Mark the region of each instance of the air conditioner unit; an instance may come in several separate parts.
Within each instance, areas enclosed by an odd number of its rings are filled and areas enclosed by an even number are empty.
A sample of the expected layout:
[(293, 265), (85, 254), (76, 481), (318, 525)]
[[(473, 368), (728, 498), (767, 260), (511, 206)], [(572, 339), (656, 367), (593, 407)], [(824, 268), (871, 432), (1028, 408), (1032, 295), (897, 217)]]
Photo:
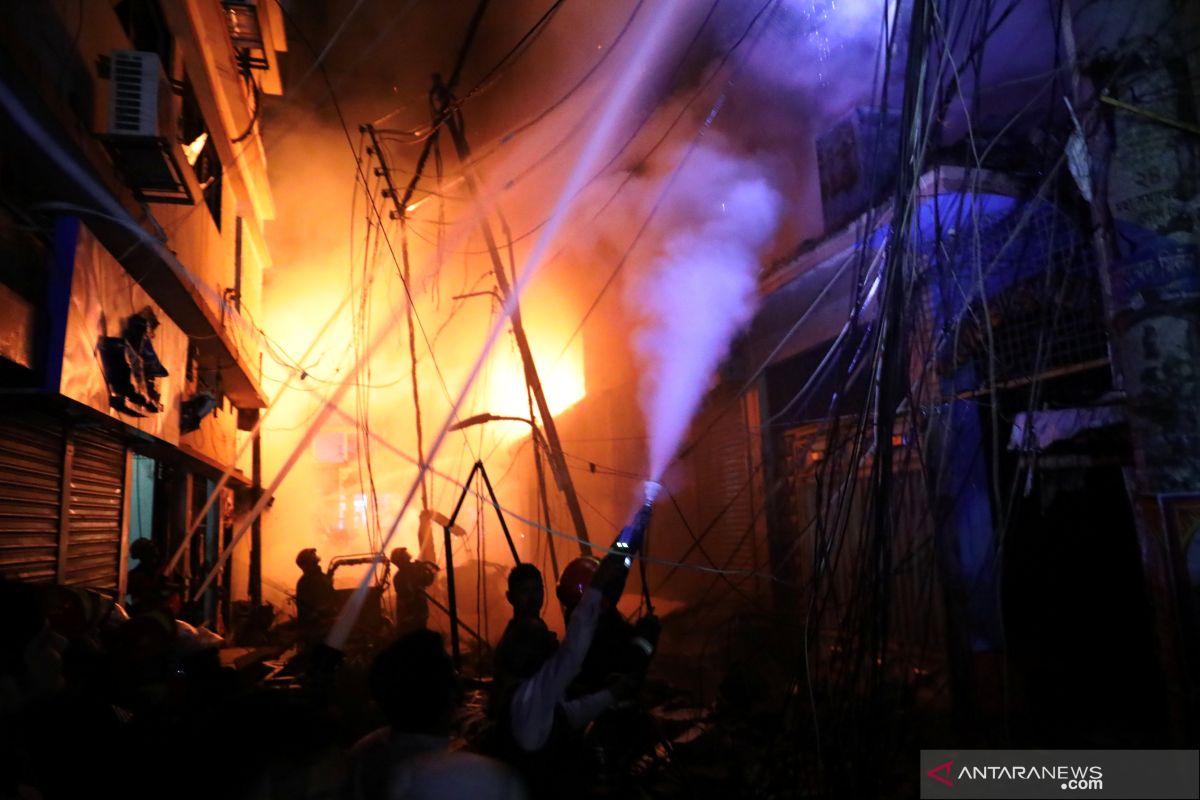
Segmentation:
[(108, 135), (113, 136), (156, 136), (160, 134), (158, 120), (158, 93), (161, 64), (157, 54), (151, 52), (122, 50), (112, 52), (110, 71), (111, 84), (108, 107)]
[(172, 96), (156, 52), (115, 50), (110, 58), (107, 116), (101, 137), (122, 176), (141, 200), (152, 202), (194, 204), (194, 199), (180, 167), (178, 157), (181, 148), (173, 141)]

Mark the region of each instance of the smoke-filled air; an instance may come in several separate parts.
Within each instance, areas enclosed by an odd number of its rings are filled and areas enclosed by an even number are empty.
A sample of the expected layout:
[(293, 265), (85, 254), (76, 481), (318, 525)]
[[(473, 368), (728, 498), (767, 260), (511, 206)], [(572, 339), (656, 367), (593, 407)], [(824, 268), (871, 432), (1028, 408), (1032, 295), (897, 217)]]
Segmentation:
[[(1195, 738), (1200, 724), (1200, 359), (1199, 0), (0, 0), (0, 797), (447, 798), (887, 798), (1069, 791), (1196, 798)], [(1030, 774), (972, 785), (991, 753), (1010, 753)], [(1121, 784), (1130, 750), (1144, 762), (1137, 787)]]
[(660, 479), (688, 431), (689, 425), (734, 337), (750, 320), (757, 306), (757, 284), (762, 255), (777, 230), (784, 201), (753, 156), (738, 156), (706, 141), (688, 153), (669, 189), (669, 211), (662, 216), (663, 236), (653, 253), (644, 254), (646, 262), (626, 286), (625, 301), (635, 321), (633, 341), (639, 364), (639, 396), (647, 430), (649, 477)]

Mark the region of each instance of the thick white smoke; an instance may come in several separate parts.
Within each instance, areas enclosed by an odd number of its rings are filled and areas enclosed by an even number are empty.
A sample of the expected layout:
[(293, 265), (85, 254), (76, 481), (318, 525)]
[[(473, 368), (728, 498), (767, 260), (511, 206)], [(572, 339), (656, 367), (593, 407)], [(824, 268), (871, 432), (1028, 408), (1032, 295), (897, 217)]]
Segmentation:
[(639, 322), (633, 343), (641, 365), (640, 398), (648, 429), (650, 476), (659, 480), (676, 452), (716, 370), (736, 333), (750, 321), (755, 309), (760, 252), (773, 238), (779, 222), (783, 199), (753, 160), (733, 156), (707, 144), (694, 150), (668, 201), (671, 207), (664, 224), (667, 231), (650, 263), (627, 286), (626, 300)]

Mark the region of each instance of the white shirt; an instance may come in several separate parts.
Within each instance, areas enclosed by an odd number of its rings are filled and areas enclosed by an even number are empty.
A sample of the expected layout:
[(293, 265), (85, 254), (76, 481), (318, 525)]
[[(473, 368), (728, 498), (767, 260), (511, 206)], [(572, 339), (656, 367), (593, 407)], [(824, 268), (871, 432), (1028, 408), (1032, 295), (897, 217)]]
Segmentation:
[(448, 751), (448, 737), (398, 732), (384, 726), (362, 738), (351, 750), (349, 782), (345, 795), (353, 800), (429, 800), (449, 798), (471, 798), (475, 800), (526, 800), (526, 794), (522, 782), (512, 770), (498, 761), (471, 753)]
[(399, 765), (393, 772), (386, 797), (390, 800), (447, 800), (451, 798), (469, 798), (473, 800), (526, 800), (527, 796), (523, 784), (514, 772), (503, 763), (475, 754), (460, 752), (421, 754)]
[(569, 701), (563, 700), (567, 687), (579, 673), (593, 638), (601, 610), (601, 593), (589, 587), (573, 612), (562, 644), (535, 674), (519, 685), (511, 701), (511, 734), (522, 751), (533, 752), (545, 746), (552, 732), (556, 708), (561, 702), (569, 725), (575, 730), (588, 723), (613, 704), (615, 696), (607, 689)]

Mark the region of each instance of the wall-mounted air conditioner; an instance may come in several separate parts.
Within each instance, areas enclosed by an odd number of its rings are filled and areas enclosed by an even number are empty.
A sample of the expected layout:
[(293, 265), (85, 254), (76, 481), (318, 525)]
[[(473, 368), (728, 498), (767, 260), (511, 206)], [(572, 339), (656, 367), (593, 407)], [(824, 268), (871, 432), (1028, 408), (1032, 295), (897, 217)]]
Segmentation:
[(122, 176), (140, 199), (151, 202), (194, 204), (194, 199), (181, 170), (178, 157), (181, 151), (174, 139), (171, 94), (157, 54), (145, 51), (115, 50), (110, 56), (107, 116), (103, 131), (100, 135)]
[(152, 52), (123, 50), (113, 52), (110, 64), (110, 82), (107, 134), (111, 136), (159, 136), (158, 106), (159, 102), (158, 93), (161, 64), (158, 55)]

